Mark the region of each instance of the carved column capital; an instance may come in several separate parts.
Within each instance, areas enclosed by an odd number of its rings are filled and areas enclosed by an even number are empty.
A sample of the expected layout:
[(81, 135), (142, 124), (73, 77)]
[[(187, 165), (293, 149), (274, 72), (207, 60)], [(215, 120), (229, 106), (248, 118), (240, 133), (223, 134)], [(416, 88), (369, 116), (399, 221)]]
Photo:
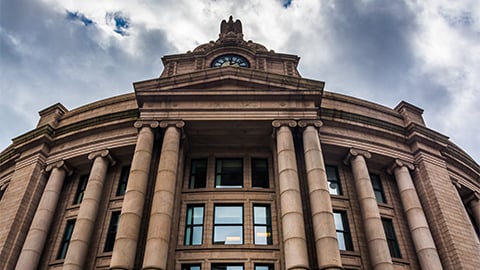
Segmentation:
[(371, 153), (368, 151), (355, 148), (350, 148), (344, 160), (344, 164), (347, 165), (349, 165), (352, 158), (353, 158), (359, 155), (363, 156), (366, 159), (370, 159), (371, 157)]
[(134, 123), (134, 127), (138, 129), (144, 127), (144, 126), (148, 126), (152, 128), (156, 128), (159, 127), (159, 123), (160, 122), (156, 121), (139, 120)]
[(323, 126), (323, 122), (320, 120), (302, 120), (298, 121), (298, 126), (304, 128), (308, 126), (314, 126), (316, 128), (321, 128), (319, 127)]
[(415, 165), (413, 163), (409, 162), (399, 159), (395, 159), (395, 161), (387, 168), (387, 172), (390, 174), (393, 174), (395, 169), (403, 167), (405, 167), (410, 170), (414, 170), (415, 169)]
[(275, 128), (278, 128), (282, 126), (287, 126), (292, 127), (292, 128), (297, 126), (297, 121), (293, 120), (275, 120), (272, 122), (272, 126)]
[(174, 126), (178, 128), (183, 128), (185, 126), (185, 122), (181, 120), (169, 120), (165, 121), (161, 121), (159, 125), (161, 128), (165, 128), (169, 126)]
[(101, 157), (107, 160), (111, 166), (113, 166), (117, 163), (116, 162), (110, 154), (110, 151), (107, 149), (103, 149), (105, 150), (96, 151), (89, 154), (88, 157), (89, 160), (93, 160), (98, 157)]
[(49, 172), (50, 171), (54, 168), (62, 169), (66, 172), (68, 176), (72, 175), (73, 171), (67, 164), (64, 160), (61, 160), (54, 163), (49, 164), (45, 169), (45, 171)]

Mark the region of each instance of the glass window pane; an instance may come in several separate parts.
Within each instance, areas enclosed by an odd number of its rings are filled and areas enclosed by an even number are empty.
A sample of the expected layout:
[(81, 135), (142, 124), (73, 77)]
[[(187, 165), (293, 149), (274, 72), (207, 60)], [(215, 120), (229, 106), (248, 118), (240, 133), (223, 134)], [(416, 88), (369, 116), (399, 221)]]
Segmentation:
[(267, 188), (269, 187), (268, 166), (268, 160), (266, 159), (252, 159), (252, 169), (251, 167), (252, 175), (252, 187), (256, 187)]
[(242, 224), (243, 222), (243, 207), (241, 206), (216, 206), (215, 209), (215, 218), (214, 220), (215, 224)]
[(255, 236), (255, 244), (258, 245), (265, 245), (272, 244), (271, 241), (271, 236), (272, 238), (271, 232), (269, 228), (265, 226), (255, 226), (254, 230)]
[(189, 188), (202, 188), (206, 187), (207, 164), (207, 159), (205, 158), (203, 159), (193, 159), (191, 162), (191, 168), (190, 175)]
[(341, 250), (346, 250), (346, 248), (344, 236), (343, 232), (337, 232), (337, 238), (340, 251)]
[(214, 243), (231, 244), (243, 244), (243, 226), (224, 226), (216, 225), (214, 229)]
[(130, 171), (130, 166), (124, 166), (122, 168), (118, 184), (116, 194), (116, 196), (121, 196), (125, 195), (129, 175)]
[(334, 218), (337, 231), (338, 230), (344, 231), (343, 230), (343, 224), (342, 217), (340, 213), (334, 213)]
[(217, 159), (216, 166), (216, 171), (215, 184), (217, 188), (239, 188), (243, 187), (243, 159)]
[(329, 165), (325, 166), (326, 170), (327, 177), (328, 183), (329, 193), (335, 195), (340, 195), (342, 194), (339, 176), (338, 175), (338, 171), (336, 166), (327, 166)]
[(219, 264), (215, 264), (213, 265), (212, 266), (212, 270), (243, 270), (243, 265), (233, 265)]
[(193, 211), (194, 211), (193, 218), (193, 224), (203, 224), (203, 216), (204, 208), (202, 207), (195, 207)]
[(273, 267), (273, 265), (259, 265), (255, 264), (254, 270), (271, 270), (275, 269)]
[(204, 227), (198, 226), (194, 227), (193, 228), (192, 245), (200, 245), (202, 244), (203, 228)]
[(267, 216), (267, 210), (265, 206), (254, 206), (254, 224), (266, 224), (268, 223), (267, 218), (269, 219)]

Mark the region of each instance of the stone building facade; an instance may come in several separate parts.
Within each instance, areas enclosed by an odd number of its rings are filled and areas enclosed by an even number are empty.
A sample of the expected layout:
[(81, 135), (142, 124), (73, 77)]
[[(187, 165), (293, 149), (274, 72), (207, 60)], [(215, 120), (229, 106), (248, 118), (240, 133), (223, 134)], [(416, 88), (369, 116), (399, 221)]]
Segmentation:
[(0, 269), (127, 269), (224, 270), (369, 269), (477, 269), (480, 265), (479, 231), (480, 219), (480, 166), (445, 136), (427, 127), (422, 118), (422, 109), (402, 101), (393, 109), (345, 95), (324, 91), (324, 82), (302, 78), (297, 70), (299, 57), (267, 50), (264, 46), (243, 39), (241, 22), (231, 20), (222, 22), (218, 40), (199, 46), (190, 52), (163, 57), (164, 70), (159, 78), (134, 83), (135, 92), (102, 100), (71, 110), (58, 103), (41, 111), (37, 128), (13, 139), (13, 143), (0, 154)]

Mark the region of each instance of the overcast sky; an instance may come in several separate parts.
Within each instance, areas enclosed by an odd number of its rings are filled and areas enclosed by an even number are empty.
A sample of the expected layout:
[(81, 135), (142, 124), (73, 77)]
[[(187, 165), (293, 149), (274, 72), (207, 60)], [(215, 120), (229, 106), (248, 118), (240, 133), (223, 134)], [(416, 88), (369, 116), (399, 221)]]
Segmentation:
[(132, 82), (158, 77), (163, 70), (162, 55), (181, 53), (218, 38), (220, 22), (231, 15), (242, 21), (244, 38), (265, 45), (268, 49), (301, 56), (299, 69), (303, 77), (326, 82), (326, 90), (361, 98), (393, 108), (402, 100), (423, 108), (427, 126), (445, 135), (467, 152), (478, 162), (480, 157), (480, 6), (477, 0), (409, 0), (401, 1), (373, 0), (336, 0), (314, 1), (251, 0), (247, 1), (227, 0), (194, 0), (132, 1), (0, 0), (0, 124), (0, 151), (8, 146), (13, 138), (34, 128), (39, 118), (37, 112), (58, 102), (70, 109), (98, 100), (133, 91)]

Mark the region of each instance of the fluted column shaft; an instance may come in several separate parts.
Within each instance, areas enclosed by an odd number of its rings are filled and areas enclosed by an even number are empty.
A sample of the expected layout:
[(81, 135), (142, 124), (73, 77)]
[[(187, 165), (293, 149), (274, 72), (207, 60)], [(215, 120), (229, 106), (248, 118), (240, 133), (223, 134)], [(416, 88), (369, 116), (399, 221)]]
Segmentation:
[(442, 270), (443, 268), (436, 248), (422, 207), (412, 179), (409, 172), (409, 168), (414, 169), (413, 165), (399, 160), (397, 160), (390, 169), (394, 173), (401, 200), (406, 215), (409, 228), (415, 248), (422, 270)]
[(282, 230), (284, 247), (285, 269), (289, 270), (298, 269), (309, 269), (308, 257), (301, 197), (300, 190), (293, 138), (290, 128), (296, 125), (296, 121), (285, 121), (287, 122), (274, 121), (273, 124), (276, 128), (277, 154), (281, 214)]
[(480, 199), (478, 194), (479, 193), (475, 194), (471, 200), (470, 199), (469, 206), (476, 224), (478, 225), (476, 226), (480, 226)]
[(17, 262), (16, 269), (32, 270), (37, 269), (38, 265), (54, 215), (66, 175), (71, 173), (71, 172), (63, 161), (56, 162), (58, 163), (47, 166), (46, 170), (51, 172), (40, 201), (25, 241), (21, 253)]
[(110, 269), (133, 269), (134, 265), (138, 240), (146, 193), (154, 140), (154, 134), (152, 128), (158, 127), (158, 122), (149, 122), (150, 126), (142, 126), (143, 123), (138, 122), (134, 125), (141, 128), (137, 138), (137, 142), (131, 165), (130, 171), (123, 203), (110, 265)]
[(362, 219), (369, 252), (372, 269), (379, 270), (393, 270), (393, 265), (381, 219), (379, 210), (370, 178), (365, 158), (370, 158), (371, 156), (369, 152), (353, 149), (351, 149), (346, 161), (349, 161), (351, 165), (357, 194), (360, 205)]
[(160, 122), (161, 127), (166, 128), (164, 136), (156, 180), (150, 216), (149, 226), (143, 264), (143, 269), (157, 269), (165, 270), (167, 265), (168, 253), (169, 249), (175, 190), (179, 154), (180, 138), (181, 133), (180, 129), (185, 124), (181, 122)]
[(82, 270), (87, 259), (86, 257), (94, 226), (96, 220), (108, 167), (111, 162), (113, 166), (114, 162), (110, 155), (108, 150), (105, 150), (92, 153), (87, 157), (91, 160), (94, 160), (90, 173), (83, 199), (80, 206), (72, 236), (65, 259), (63, 270)]
[(321, 126), (321, 122), (317, 121), (310, 123), (301, 120), (298, 125), (302, 126), (306, 126), (303, 132), (303, 140), (306, 170), (307, 171), (308, 185), (313, 224), (318, 264), (320, 269), (343, 269), (341, 261), (340, 253), (336, 236), (336, 230), (331, 199), (328, 187), (328, 182), (322, 152), (317, 128)]

